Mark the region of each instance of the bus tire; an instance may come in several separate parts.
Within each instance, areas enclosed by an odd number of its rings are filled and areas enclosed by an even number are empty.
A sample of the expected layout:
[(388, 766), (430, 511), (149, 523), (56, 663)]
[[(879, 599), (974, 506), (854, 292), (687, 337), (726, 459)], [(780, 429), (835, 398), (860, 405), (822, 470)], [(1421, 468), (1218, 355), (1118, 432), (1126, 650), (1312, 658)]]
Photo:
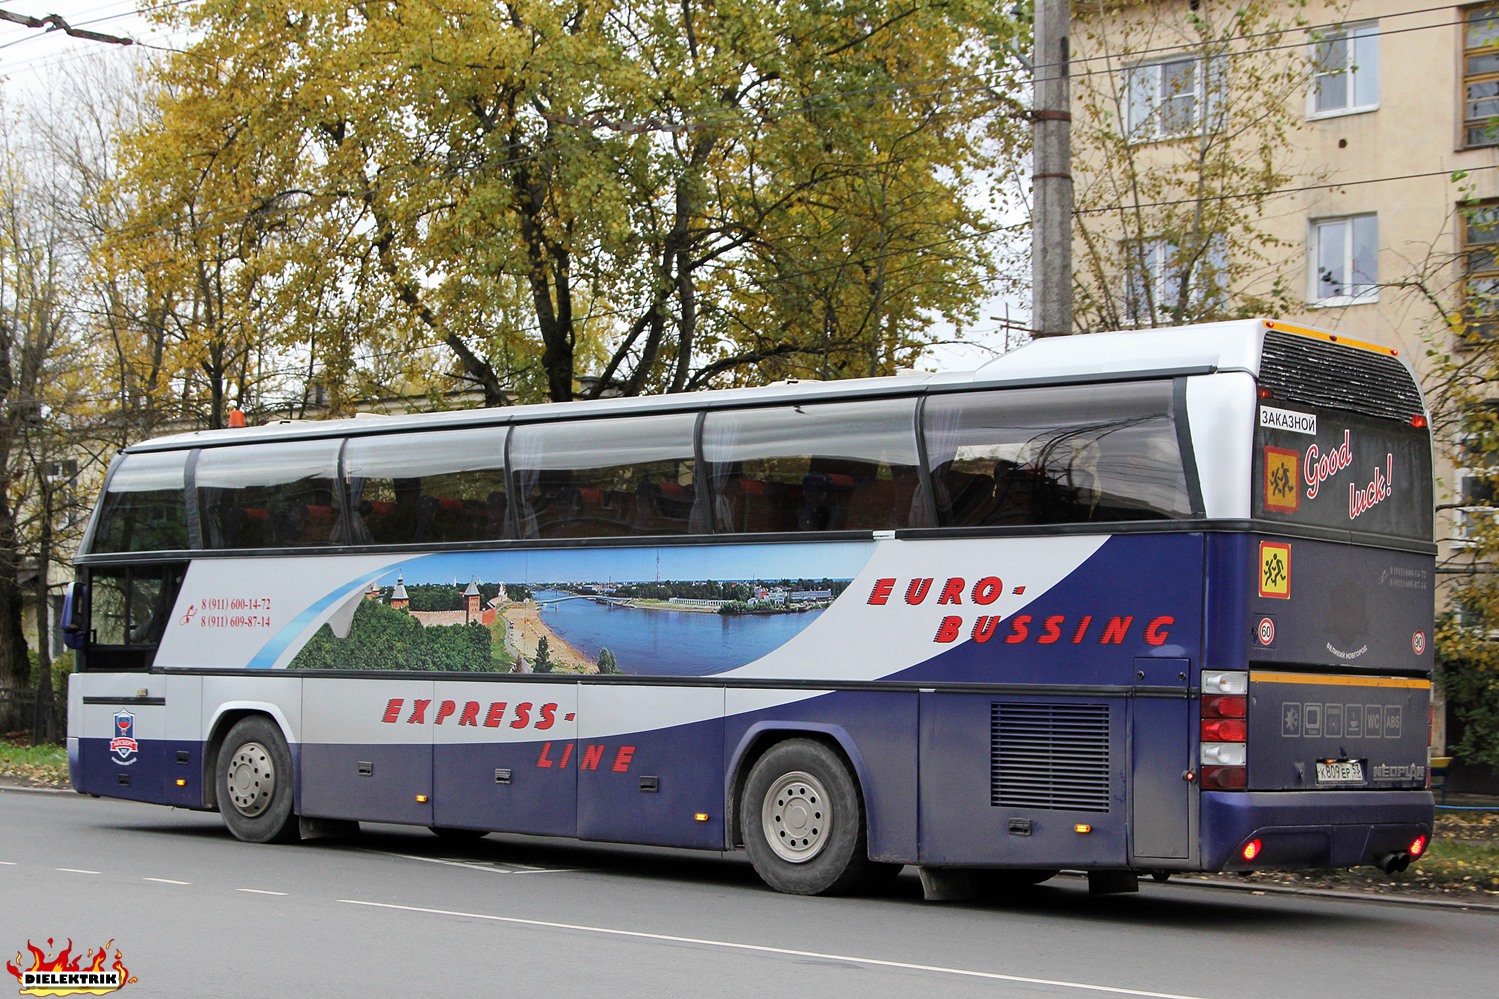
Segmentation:
[(220, 814), (231, 833), (242, 841), (260, 843), (294, 841), (298, 836), (298, 822), (293, 810), (294, 792), (294, 770), (289, 749), (277, 725), (266, 716), (256, 715), (241, 719), (231, 728), (222, 745), (216, 763), (216, 787)]
[(823, 743), (805, 739), (791, 739), (773, 746), (751, 767), (740, 803), (740, 816), (746, 850), (758, 875), (770, 887), (785, 894), (830, 895), (846, 892), (862, 885), (872, 872), (867, 855), (865, 815), (855, 782), (841, 758)]

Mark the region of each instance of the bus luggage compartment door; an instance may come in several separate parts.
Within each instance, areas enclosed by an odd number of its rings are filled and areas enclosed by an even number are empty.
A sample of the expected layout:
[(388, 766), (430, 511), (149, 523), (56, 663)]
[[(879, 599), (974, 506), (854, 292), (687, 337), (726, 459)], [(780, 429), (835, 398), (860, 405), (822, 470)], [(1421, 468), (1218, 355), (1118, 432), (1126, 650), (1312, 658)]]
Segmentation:
[(1191, 804), (1192, 785), (1185, 776), (1193, 770), (1189, 689), (1190, 660), (1174, 658), (1136, 658), (1130, 714), (1131, 855), (1136, 861), (1153, 859), (1188, 860), (1191, 845), (1195, 840), (1195, 817)]
[(165, 684), (161, 678), (142, 675), (88, 677), (87, 691), (80, 699), (82, 718), (77, 727), (80, 736), (76, 772), (73, 776), (73, 785), (78, 791), (104, 796), (155, 802), (160, 800), (166, 780), (164, 757), (166, 710)]
[(931, 691), (920, 694), (919, 751), (920, 863), (931, 866), (978, 867), (1119, 867), (1126, 861), (1126, 796), (1120, 780), (1125, 770), (1125, 699), (1117, 696)]

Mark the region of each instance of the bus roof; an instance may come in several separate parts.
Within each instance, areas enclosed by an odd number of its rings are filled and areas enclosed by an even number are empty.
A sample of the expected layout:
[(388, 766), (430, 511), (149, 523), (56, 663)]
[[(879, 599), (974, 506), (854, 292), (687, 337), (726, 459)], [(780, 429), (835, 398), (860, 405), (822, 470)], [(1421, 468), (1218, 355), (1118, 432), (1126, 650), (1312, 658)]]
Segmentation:
[(1272, 329), (1395, 357), (1395, 350), (1325, 331), (1263, 318), (1187, 326), (1109, 332), (1035, 340), (967, 372), (907, 372), (892, 376), (831, 381), (792, 380), (759, 387), (676, 394), (425, 413), (398, 416), (364, 415), (356, 418), (309, 421), (280, 421), (256, 427), (193, 431), (156, 438), (130, 446), (127, 451), (152, 451), (250, 442), (369, 434), (447, 426), (497, 425), (567, 417), (620, 415), (643, 411), (668, 412), (796, 400), (806, 402), (864, 396), (887, 396), (986, 385), (1055, 384), (1233, 371), (1258, 375), (1264, 334)]

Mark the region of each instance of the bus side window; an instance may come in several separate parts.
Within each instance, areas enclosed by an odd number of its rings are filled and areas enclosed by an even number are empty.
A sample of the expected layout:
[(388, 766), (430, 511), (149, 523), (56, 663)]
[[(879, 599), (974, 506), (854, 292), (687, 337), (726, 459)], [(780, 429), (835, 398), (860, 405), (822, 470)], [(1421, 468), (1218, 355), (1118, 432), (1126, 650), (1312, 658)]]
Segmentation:
[(693, 412), (629, 418), (534, 424), (517, 427), (511, 451), (514, 496), (518, 497), (523, 538), (579, 538), (685, 534), (691, 529), (697, 500), (693, 438), (697, 416)]
[(350, 438), (344, 450), (343, 462), (352, 543), (358, 545), (414, 544), (495, 540), (512, 537), (504, 467), (507, 433), (506, 427), (477, 427), (437, 432), (405, 433)]
[(924, 432), (939, 527), (1019, 526), (1064, 523), (1110, 522), (1189, 517), (1191, 509), (1182, 459), (1178, 448), (1171, 381), (1157, 380), (1094, 386), (1058, 386), (932, 396), (924, 410)]
[(89, 570), (88, 606), (85, 610), (87, 637), (82, 649), (84, 666), (89, 670), (144, 669), (149, 667), (173, 609), (186, 572), (183, 565), (153, 565)]
[(109, 552), (160, 551), (188, 548), (186, 477), (187, 450), (133, 453), (122, 457), (110, 476), (101, 503), (98, 524), (90, 542), (90, 553)]
[(336, 478), (338, 440), (316, 440), (273, 444), (254, 444), (202, 449), (195, 468), (195, 481), (206, 546), (218, 549), (326, 546), (340, 541), (341, 500)]
[(917, 454), (914, 432), (914, 399), (902, 399), (824, 403), (709, 413), (705, 422), (703, 447), (713, 491), (717, 530), (732, 533), (770, 533), (895, 529), (925, 524), (917, 499)]

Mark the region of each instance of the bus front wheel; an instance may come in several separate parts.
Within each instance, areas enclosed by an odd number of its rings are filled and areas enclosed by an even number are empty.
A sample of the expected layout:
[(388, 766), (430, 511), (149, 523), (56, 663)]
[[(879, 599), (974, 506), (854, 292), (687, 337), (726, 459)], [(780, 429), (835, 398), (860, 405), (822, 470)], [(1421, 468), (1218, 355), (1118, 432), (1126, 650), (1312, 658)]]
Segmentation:
[(856, 784), (841, 758), (824, 744), (806, 739), (793, 739), (775, 745), (751, 767), (741, 800), (740, 823), (747, 852), (758, 875), (768, 886), (785, 893), (809, 895), (838, 894), (863, 883), (873, 872), (866, 850), (866, 823)]
[(297, 837), (298, 827), (293, 808), (293, 767), (289, 749), (277, 725), (265, 716), (252, 716), (240, 720), (231, 728), (220, 749), (216, 768), (217, 796), (220, 813), (233, 836), (243, 841), (259, 843), (291, 841)]

